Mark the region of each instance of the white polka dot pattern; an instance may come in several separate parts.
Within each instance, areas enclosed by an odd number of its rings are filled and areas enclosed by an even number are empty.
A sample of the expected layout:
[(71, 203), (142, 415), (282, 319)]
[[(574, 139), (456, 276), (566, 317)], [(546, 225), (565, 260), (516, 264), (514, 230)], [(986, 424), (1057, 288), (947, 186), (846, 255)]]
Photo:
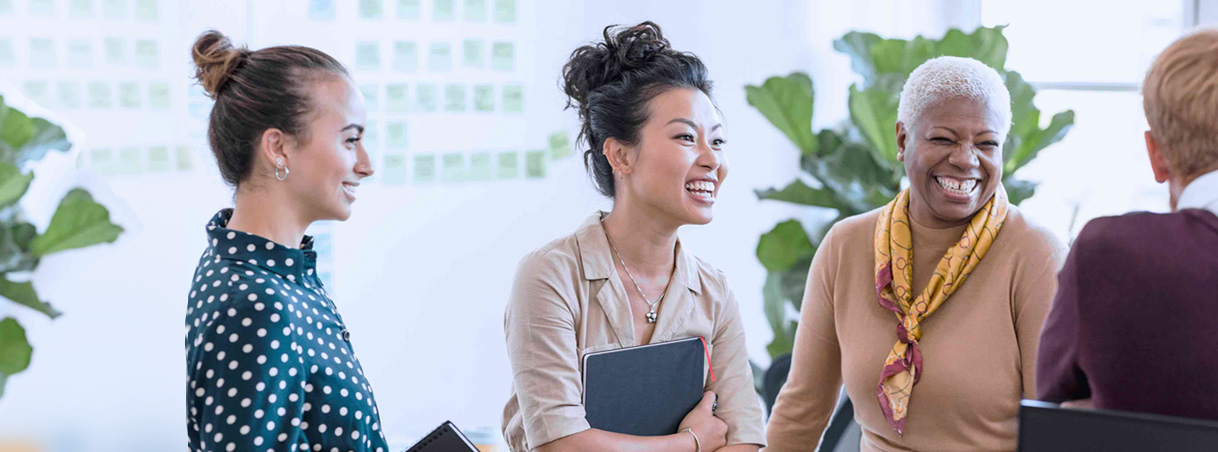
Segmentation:
[(192, 281), (186, 314), (187, 394), (189, 451), (244, 451), (323, 450), (383, 452), (388, 450), (371, 389), (345, 335), (345, 325), (314, 271), (316, 255), (311, 249), (312, 239), (306, 236), (300, 250), (287, 248), (257, 236), (224, 228), (231, 216), (231, 208), (220, 211), (208, 225), (209, 242)]

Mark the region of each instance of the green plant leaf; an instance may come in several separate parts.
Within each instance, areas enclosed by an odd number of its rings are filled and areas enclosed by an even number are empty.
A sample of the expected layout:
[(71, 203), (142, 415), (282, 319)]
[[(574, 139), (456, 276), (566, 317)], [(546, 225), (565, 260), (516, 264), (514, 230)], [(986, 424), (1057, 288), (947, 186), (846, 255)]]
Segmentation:
[(32, 123), (35, 129), (35, 134), (19, 148), (15, 150), (17, 167), (21, 167), (25, 162), (41, 160), (49, 150), (56, 150), (62, 152), (68, 152), (72, 146), (63, 128), (42, 118), (33, 118)]
[(31, 271), (35, 269), (39, 261), (38, 257), (34, 256), (29, 250), (29, 244), (36, 233), (33, 226), (20, 220), (9, 220), (17, 223), (8, 225), (0, 225), (0, 274), (15, 272)]
[(33, 171), (27, 174), (22, 174), (17, 167), (4, 162), (0, 162), (0, 207), (7, 207), (17, 202), (26, 192), (34, 177)]
[(854, 125), (857, 126), (872, 147), (874, 156), (880, 161), (897, 162), (897, 147), (895, 129), (899, 97), (878, 89), (871, 89), (860, 91), (852, 84), (849, 95), (849, 109)]
[(772, 230), (761, 236), (757, 249), (758, 258), (766, 269), (772, 272), (780, 272), (789, 268), (800, 260), (815, 253), (815, 249), (799, 221), (792, 219), (778, 224)]
[(756, 190), (755, 192), (759, 199), (780, 201), (803, 205), (836, 209), (840, 207), (835, 193), (830, 190), (812, 188), (802, 181), (797, 179), (779, 191), (774, 189)]
[(792, 351), (798, 322), (786, 319), (785, 305), (788, 301), (782, 294), (780, 276), (774, 273), (769, 273), (763, 289), (764, 299), (764, 309), (768, 321), (770, 322), (774, 337), (767, 347), (768, 354), (773, 358)]
[(24, 328), (12, 317), (0, 320), (0, 397), (4, 392), (4, 387), (8, 377), (23, 371), (29, 366), (33, 350), (27, 340)]
[(816, 143), (811, 127), (813, 111), (814, 93), (812, 82), (807, 74), (796, 72), (784, 77), (771, 77), (760, 86), (746, 86), (746, 100), (781, 131), (804, 153), (816, 153)]
[(40, 300), (31, 282), (15, 282), (9, 281), (5, 275), (0, 275), (0, 296), (8, 299), (16, 303), (42, 313), (53, 319), (59, 317), (62, 313), (54, 308), (49, 304)]
[(2, 96), (0, 96), (0, 140), (6, 143), (13, 149), (18, 149), (37, 133), (35, 126), (28, 116), (18, 110), (9, 107), (5, 104)]
[(1004, 179), (1003, 184), (1007, 191), (1009, 202), (1013, 205), (1017, 205), (1034, 195), (1037, 184), (1029, 181), (1018, 180), (1012, 177)]
[(1074, 120), (1074, 113), (1071, 109), (1053, 116), (1048, 126), (1044, 129), (1037, 129), (1026, 134), (1021, 139), (1018, 147), (1004, 166), (1004, 170), (1013, 173), (1032, 161), (1040, 151), (1064, 138), (1065, 134), (1072, 128)]
[(124, 229), (109, 221), (109, 211), (103, 206), (95, 202), (87, 191), (78, 188), (72, 190), (62, 199), (45, 232), (31, 241), (31, 252), (39, 257), (58, 252), (114, 241)]
[(872, 47), (882, 40), (881, 36), (871, 33), (854, 31), (847, 33), (833, 43), (834, 49), (850, 57), (853, 71), (862, 76), (864, 80), (864, 86), (872, 86), (877, 73), (871, 51)]

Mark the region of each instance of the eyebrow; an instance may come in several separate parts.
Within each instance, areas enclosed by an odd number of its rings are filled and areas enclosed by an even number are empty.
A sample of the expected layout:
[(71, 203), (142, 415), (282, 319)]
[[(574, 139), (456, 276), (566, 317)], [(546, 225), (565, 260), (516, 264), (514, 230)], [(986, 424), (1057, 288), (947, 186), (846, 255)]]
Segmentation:
[[(678, 118), (671, 120), (664, 125), (668, 125), (674, 123), (683, 123), (688, 125), (698, 130), (699, 126), (692, 121), (688, 119), (682, 118)], [(710, 128), (710, 131), (713, 131), (722, 127), (722, 123), (720, 123)]]
[[(949, 127), (943, 126), (932, 126), (932, 130), (936, 128), (948, 130), (949, 131), (956, 135), (961, 135), (960, 133), (953, 129)], [(977, 133), (977, 135), (988, 133), (992, 133), (996, 134), (997, 132), (993, 130), (987, 129)]]
[(348, 130), (349, 129), (356, 129), (359, 133), (363, 133), (365, 129), (364, 126), (356, 124), (353, 123), (346, 126), (341, 129), (340, 132), (343, 132)]

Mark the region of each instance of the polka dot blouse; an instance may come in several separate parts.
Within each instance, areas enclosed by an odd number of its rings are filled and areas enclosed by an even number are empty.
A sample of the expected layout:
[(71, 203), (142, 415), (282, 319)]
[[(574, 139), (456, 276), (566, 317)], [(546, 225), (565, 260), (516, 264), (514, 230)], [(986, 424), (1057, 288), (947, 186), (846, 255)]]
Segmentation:
[(257, 236), (225, 228), (233, 212), (225, 208), (208, 223), (209, 244), (194, 274), (186, 315), (187, 393), (189, 450), (195, 451), (388, 451), (373, 394), (352, 351), (346, 326), (315, 273), (316, 252), (311, 249), (313, 238), (306, 236), (300, 249), (288, 248)]

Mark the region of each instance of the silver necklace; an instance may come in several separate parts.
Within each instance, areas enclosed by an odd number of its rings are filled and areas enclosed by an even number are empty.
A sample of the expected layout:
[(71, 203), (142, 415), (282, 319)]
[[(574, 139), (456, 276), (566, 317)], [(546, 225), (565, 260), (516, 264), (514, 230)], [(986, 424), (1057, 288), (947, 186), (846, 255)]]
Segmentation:
[[(630, 272), (620, 252), (617, 251), (615, 247), (609, 239), (606, 231), (606, 239), (614, 253), (617, 254), (619, 260), (628, 277), (632, 282), (638, 292), (645, 302), (647, 302), (647, 298), (640, 286)], [(648, 323), (656, 323), (657, 319), (657, 314), (654, 307), (663, 300), (673, 279), (670, 274), (669, 280), (660, 296), (654, 301), (648, 303), (649, 310), (645, 316)], [(603, 218), (602, 223), (603, 226)]]

